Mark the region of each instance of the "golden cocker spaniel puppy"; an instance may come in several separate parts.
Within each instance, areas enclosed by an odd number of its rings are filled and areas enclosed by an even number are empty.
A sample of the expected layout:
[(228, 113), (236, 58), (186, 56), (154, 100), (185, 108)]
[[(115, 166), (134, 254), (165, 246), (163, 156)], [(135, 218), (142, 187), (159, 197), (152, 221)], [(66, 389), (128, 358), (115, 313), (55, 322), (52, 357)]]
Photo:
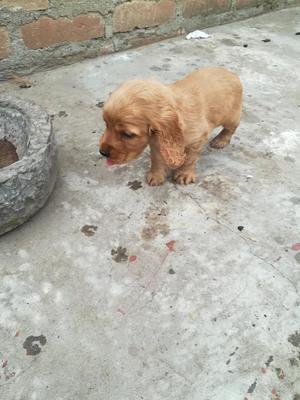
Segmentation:
[(174, 169), (174, 180), (180, 184), (188, 184), (196, 181), (196, 174), (195, 170), (197, 158), (213, 129), (222, 126), (222, 131), (209, 143), (212, 147), (220, 149), (230, 143), (231, 138), (239, 124), (241, 115), (243, 90), (239, 77), (235, 74), (223, 68), (206, 68), (195, 71), (183, 79), (171, 84), (164, 84), (155, 80), (131, 80), (124, 83), (110, 95), (103, 108), (103, 118), (106, 125), (106, 129), (100, 140), (100, 153), (107, 158), (110, 164), (122, 164), (135, 159), (150, 145), (151, 157), (151, 168), (147, 178), (148, 183), (153, 186), (162, 184), (165, 180), (167, 168)]

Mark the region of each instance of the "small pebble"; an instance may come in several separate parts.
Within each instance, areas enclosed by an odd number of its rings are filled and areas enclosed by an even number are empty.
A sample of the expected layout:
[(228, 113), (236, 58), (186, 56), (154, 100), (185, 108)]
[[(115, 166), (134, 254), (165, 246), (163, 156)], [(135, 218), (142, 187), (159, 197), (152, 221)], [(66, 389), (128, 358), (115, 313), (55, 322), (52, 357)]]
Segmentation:
[(244, 226), (238, 226), (238, 228), (236, 228), (240, 231), (243, 231), (244, 230)]

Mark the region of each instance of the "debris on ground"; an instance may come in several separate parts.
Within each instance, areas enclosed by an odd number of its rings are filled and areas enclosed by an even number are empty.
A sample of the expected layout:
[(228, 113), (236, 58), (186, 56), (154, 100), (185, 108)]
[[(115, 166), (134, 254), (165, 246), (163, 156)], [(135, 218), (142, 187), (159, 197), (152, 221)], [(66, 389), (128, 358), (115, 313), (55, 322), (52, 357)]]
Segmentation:
[(85, 234), (85, 236), (92, 237), (90, 236), (94, 236), (98, 228), (97, 226), (91, 225), (85, 225), (81, 228), (81, 232)]
[(197, 30), (194, 31), (189, 33), (186, 37), (187, 40), (194, 39), (204, 39), (209, 38), (212, 36), (207, 33), (203, 31)]
[(11, 74), (11, 78), (19, 87), (23, 89), (28, 88), (30, 88), (32, 86), (32, 82), (29, 78), (17, 75), (18, 74)]
[(60, 117), (64, 117), (68, 116), (67, 112), (63, 110), (61, 111), (59, 111), (58, 116)]
[(133, 181), (128, 182), (127, 186), (131, 189), (135, 191), (139, 189), (143, 188), (142, 182), (141, 182), (137, 180)]

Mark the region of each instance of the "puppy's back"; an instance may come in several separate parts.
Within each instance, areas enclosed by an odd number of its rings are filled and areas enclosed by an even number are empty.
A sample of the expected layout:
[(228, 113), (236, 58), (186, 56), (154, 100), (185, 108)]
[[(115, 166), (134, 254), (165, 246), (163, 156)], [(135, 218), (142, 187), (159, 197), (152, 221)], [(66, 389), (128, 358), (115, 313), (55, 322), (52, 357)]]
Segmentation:
[(226, 124), (228, 119), (231, 118), (232, 114), (240, 113), (241, 109), (243, 93), (243, 88), (238, 75), (224, 68), (218, 67), (211, 67), (197, 70), (193, 72), (183, 79), (174, 83), (172, 86), (175, 91), (179, 90), (193, 95), (194, 99), (199, 99), (199, 113), (205, 116), (208, 122), (215, 127)]

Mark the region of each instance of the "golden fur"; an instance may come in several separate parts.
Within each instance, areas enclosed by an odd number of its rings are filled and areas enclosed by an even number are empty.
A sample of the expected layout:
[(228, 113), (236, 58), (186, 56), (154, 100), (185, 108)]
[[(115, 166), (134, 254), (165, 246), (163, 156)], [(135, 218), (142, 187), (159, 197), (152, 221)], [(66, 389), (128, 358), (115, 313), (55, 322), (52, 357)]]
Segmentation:
[(137, 158), (149, 144), (151, 155), (151, 167), (147, 180), (150, 185), (161, 185), (165, 180), (167, 167), (175, 170), (174, 179), (181, 184), (187, 184), (195, 182), (196, 178), (195, 169), (197, 158), (204, 144), (208, 141), (210, 134), (214, 128), (222, 126), (223, 130), (219, 134), (210, 144), (213, 148), (223, 148), (230, 142), (231, 138), (239, 124), (241, 115), (243, 89), (239, 77), (233, 73), (223, 68), (207, 68), (195, 71), (183, 79), (171, 84), (167, 85), (155, 80), (135, 80), (127, 81), (112, 93), (104, 105), (103, 116), (107, 128), (100, 140), (100, 152), (108, 157), (115, 164), (121, 164)]

